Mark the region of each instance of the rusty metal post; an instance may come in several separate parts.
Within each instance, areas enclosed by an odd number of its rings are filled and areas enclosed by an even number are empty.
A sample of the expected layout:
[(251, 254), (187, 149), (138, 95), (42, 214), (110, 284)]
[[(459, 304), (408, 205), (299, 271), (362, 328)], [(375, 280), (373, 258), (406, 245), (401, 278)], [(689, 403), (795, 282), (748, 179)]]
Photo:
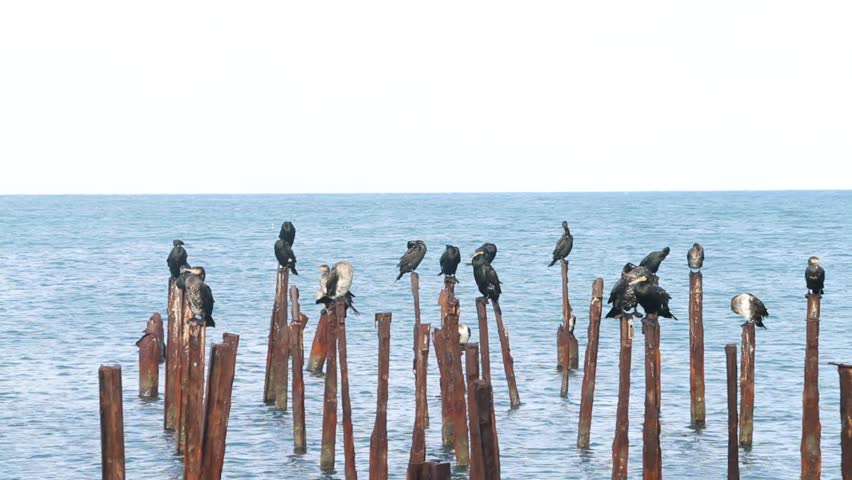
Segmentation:
[(820, 445), (821, 433), (821, 426), (819, 412), (819, 380), (818, 376), (819, 346), (820, 295), (816, 294), (807, 295), (806, 344), (804, 379), (803, 406), (801, 448), (801, 479), (806, 480), (815, 480), (820, 478), (821, 472), (821, 449)]
[(447, 383), (446, 354), (446, 344), (444, 330), (435, 328), (432, 332), (432, 341), (433, 347), (437, 361), (439, 373), (439, 381), (442, 411), (442, 445), (450, 448), (453, 444), (453, 439), (450, 418), (448, 413), (449, 405), (449, 387)]
[(451, 298), (448, 304), (444, 334), (446, 340), (445, 351), (445, 368), (446, 374), (448, 414), (451, 434), (451, 442), (455, 452), (457, 465), (469, 465), (470, 461), (469, 456), (467, 413), (465, 402), (465, 382), (461, 359), (461, 350), (459, 330), (459, 323), (460, 307), (457, 299)]
[(478, 416), (476, 408), (477, 403), (474, 383), (479, 379), (479, 347), (477, 343), (468, 343), (465, 347), (466, 379), (467, 385), (467, 394), (469, 421), (470, 443), (470, 480), (485, 480), (483, 469), (482, 447)]
[(223, 343), (226, 343), (232, 346), (236, 356), (238, 348), (240, 336), (237, 334), (227, 333), (223, 333)]
[(410, 464), (407, 475), (407, 480), (451, 480), (451, 471), (449, 463), (443, 463), (438, 460), (431, 460), (431, 461), (419, 464)]
[(557, 371), (562, 371), (563, 367), (564, 356), (566, 345), (567, 337), (564, 333), (564, 327), (561, 323), (558, 327), (556, 332), (557, 356), (557, 361), (556, 365)]
[(316, 374), (322, 373), (325, 360), (327, 356), (328, 338), (327, 340), (329, 326), (328, 313), (324, 308), (321, 313), (318, 322), (313, 341), (307, 369)]
[(728, 480), (739, 480), (738, 449), (738, 424), (737, 401), (737, 367), (736, 352), (737, 348), (736, 344), (727, 344), (725, 347), (727, 375), (727, 397), (728, 419)]
[(222, 474), (231, 401), (231, 395), (235, 371), (236, 353), (235, 347), (231, 342), (212, 345), (207, 386), (207, 398), (205, 408), (201, 462), (203, 480), (219, 480)]
[(570, 368), (575, 370), (579, 368), (579, 349), (578, 340), (573, 332), (569, 332), (568, 337), (568, 344), (569, 362)]
[(357, 475), (355, 457), (354, 437), (349, 389), (348, 367), (346, 337), (346, 306), (343, 299), (339, 299), (334, 302), (333, 307), (336, 311), (336, 316), (338, 327), (338, 349), (341, 383), (341, 390), (343, 439), (345, 468), (345, 476), (346, 480), (357, 480)]
[(335, 450), (337, 423), (337, 406), (338, 402), (337, 393), (337, 343), (338, 319), (333, 304), (327, 309), (328, 317), (328, 329), (326, 337), (328, 344), (326, 348), (326, 368), (324, 398), (324, 402), (320, 464), (321, 469), (325, 472), (333, 470), (335, 463)]
[(645, 336), (645, 410), (643, 430), (643, 480), (662, 479), (662, 457), (660, 443), (660, 408), (658, 395), (660, 379), (658, 375), (659, 369), (659, 341), (660, 329), (656, 314), (648, 314), (643, 321), (643, 329)]
[(512, 408), (517, 408), (521, 405), (514, 374), (514, 363), (509, 342), (509, 333), (504, 327), (502, 319), (502, 311), (497, 301), (492, 301), (492, 307), (494, 312), (500, 338), (505, 375), (507, 380), (510, 397), (510, 404)]
[(569, 385), (569, 375), (571, 367), (572, 348), (570, 337), (570, 320), (573, 313), (570, 304), (568, 286), (568, 264), (564, 259), (560, 261), (561, 267), (562, 291), (562, 327), (563, 353), (560, 367), (562, 380), (560, 394), (561, 398), (567, 398)]
[[(282, 409), (286, 409), (286, 390), (287, 374), (276, 376), (275, 370), (277, 365), (281, 365), (286, 359), (281, 358), (282, 341), (289, 338), (282, 329), (287, 329), (287, 300), (289, 277), (289, 268), (278, 265), (273, 307), (270, 323), (264, 389), (264, 403), (276, 403), (276, 408)], [(277, 395), (282, 389), (280, 383), (284, 382), (282, 408), (277, 400)], [(286, 373), (286, 362), (284, 369)]]
[(272, 371), (271, 375), (272, 383), (273, 399), (275, 403), (275, 408), (279, 410), (287, 410), (288, 401), (289, 368), (290, 346), (290, 328), (288, 322), (288, 304), (287, 299), (289, 279), (289, 269), (284, 268), (280, 297), (276, 300), (277, 308), (273, 313), (276, 337), (274, 346)]
[(586, 349), (584, 365), (584, 374), (582, 387), (577, 446), (584, 449), (589, 448), (596, 375), (596, 368), (602, 310), (603, 279), (597, 278), (593, 283), (593, 289), (589, 312), (588, 343)]
[(629, 445), (628, 433), (629, 421), (629, 405), (632, 344), (634, 332), (632, 321), (633, 317), (629, 314), (621, 314), (620, 319), (620, 338), (619, 379), (616, 426), (612, 449), (613, 467), (612, 480), (626, 480), (628, 471)]
[(375, 317), (378, 327), (378, 377), (376, 417), (370, 441), (370, 467), (369, 480), (388, 480), (388, 449), (387, 426), (387, 412), (389, 381), (390, 328), (392, 317), (392, 313), (387, 313), (377, 313)]
[(185, 426), (184, 474), (184, 480), (201, 480), (202, 449), (203, 441), (202, 434), (204, 418), (204, 333), (205, 327), (193, 321), (189, 325), (189, 348), (188, 379), (187, 389), (185, 393), (186, 401), (186, 411), (184, 412)]
[(740, 385), (741, 395), (740, 405), (739, 428), (739, 439), (741, 446), (748, 448), (752, 446), (753, 424), (754, 398), (755, 392), (754, 388), (755, 354), (755, 325), (750, 322), (745, 322), (742, 326), (742, 339)]
[(840, 382), (840, 405), (841, 427), (840, 437), (841, 449), (841, 468), (843, 480), (852, 480), (852, 365), (846, 364), (837, 364)]
[(176, 446), (178, 454), (184, 454), (184, 450), (186, 437), (186, 422), (187, 402), (189, 382), (190, 340), (190, 326), (194, 323), (192, 319), (192, 313), (186, 295), (184, 295), (182, 305), (182, 317), (180, 348), (180, 378), (178, 387), (180, 391), (180, 402), (177, 409), (176, 422)]
[(182, 332), (182, 319), (183, 291), (176, 286), (176, 279), (170, 277), (167, 312), (168, 320), (168, 337), (166, 357), (166, 379), (164, 409), (164, 429), (170, 431), (176, 430), (176, 416), (181, 402), (180, 395), (180, 359)]
[(691, 410), (691, 422), (694, 427), (701, 427), (705, 426), (706, 414), (705, 395), (703, 311), (703, 278), (701, 272), (690, 272), (689, 321), (690, 347), (690, 388)]
[(100, 415), (102, 463), (102, 479), (107, 480), (125, 480), (125, 457), (123, 423), (121, 369), (120, 365), (107, 366), (103, 365), (99, 367)]
[(139, 397), (146, 399), (156, 399), (159, 394), (159, 362), (161, 357), (162, 345), (160, 335), (162, 332), (162, 321), (159, 313), (154, 313), (148, 321), (143, 336), (136, 344), (138, 348), (139, 372)]
[(415, 272), (411, 272), (410, 276), (412, 297), (413, 295), (414, 315), (415, 321), (413, 330), (414, 338), (414, 351), (416, 357), (417, 349), (417, 337), (419, 330), (419, 326), (421, 322), (420, 300), (419, 293), (419, 275)]
[(494, 422), (493, 389), (489, 381), (483, 380), (478, 380), (474, 382), (474, 388), (477, 406), (476, 409), (478, 417), (483, 463), (484, 479), (500, 479), (500, 469), (499, 452), (495, 450), (497, 443), (497, 434), (496, 425)]
[(484, 297), (478, 297), (476, 300), (476, 305), (479, 329), (479, 335), (480, 339), (479, 343), (481, 367), (481, 378), (490, 382), (491, 378), (490, 369), (490, 359), (488, 333), (487, 314), (486, 305), (487, 299)]
[(425, 462), (425, 444), (426, 410), (427, 398), (426, 394), (427, 384), (427, 372), (430, 324), (426, 323), (419, 326), (416, 346), (417, 346), (416, 364), (415, 371), (415, 422), (412, 437), (412, 444), (410, 454), (409, 464), (419, 464)]
[(305, 404), (303, 370), (304, 366), (304, 356), (303, 333), (307, 318), (302, 314), (298, 314), (299, 321), (292, 321), (290, 337), (293, 362), (292, 365), (293, 371), (292, 384), (293, 406), (293, 426), (294, 452), (298, 454), (304, 454), (306, 450)]

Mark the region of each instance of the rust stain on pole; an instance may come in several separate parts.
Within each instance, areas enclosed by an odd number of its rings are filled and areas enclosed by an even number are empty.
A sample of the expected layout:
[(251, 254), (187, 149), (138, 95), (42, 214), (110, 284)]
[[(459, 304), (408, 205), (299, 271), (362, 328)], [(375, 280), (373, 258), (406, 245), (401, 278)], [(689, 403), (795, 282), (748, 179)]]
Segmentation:
[(447, 396), (448, 412), (452, 444), (455, 452), (457, 465), (470, 465), (469, 452), (467, 414), (465, 399), (465, 382), (461, 359), (461, 350), (459, 328), (459, 321), (460, 309), (458, 300), (452, 296), (447, 308), (446, 323), (444, 328), (445, 346), (445, 369), (447, 376), (446, 383), (448, 387)]
[(204, 418), (204, 332), (205, 328), (194, 321), (189, 324), (189, 345), (188, 386), (185, 392), (186, 402), (186, 411), (184, 412), (185, 426), (184, 473), (184, 480), (201, 480), (202, 444), (202, 433)]
[(804, 379), (803, 404), (801, 450), (801, 478), (809, 480), (819, 479), (821, 474), (821, 449), (820, 445), (821, 431), (821, 426), (819, 414), (819, 380), (818, 376), (819, 346), (820, 295), (811, 294), (807, 295), (806, 344)]
[[(280, 387), (278, 380), (283, 378), (279, 375), (276, 379), (275, 368), (280, 360), (280, 350), (284, 336), (282, 331), (287, 325), (287, 297), (289, 278), (289, 270), (279, 265), (277, 272), (273, 308), (270, 323), (264, 387), (264, 403), (271, 403), (276, 402), (276, 396)], [(283, 402), (286, 409), (286, 373), (283, 379), (285, 383), (284, 392), (285, 398)]]
[(736, 352), (737, 348), (736, 344), (728, 344), (725, 346), (727, 379), (727, 397), (728, 419), (728, 480), (739, 480), (738, 450), (738, 424), (737, 401), (737, 367)]
[(612, 449), (613, 469), (612, 480), (626, 480), (628, 471), (629, 445), (628, 433), (629, 423), (629, 408), (631, 361), (633, 334), (632, 316), (628, 314), (621, 314), (620, 319), (620, 339), (619, 380), (616, 427)]
[(164, 407), (164, 429), (170, 431), (176, 430), (176, 417), (180, 402), (180, 344), (183, 313), (182, 314), (183, 292), (176, 285), (176, 279), (170, 277), (169, 284), (169, 293), (167, 313), (168, 319), (168, 335), (166, 365), (166, 381)]
[(597, 278), (593, 283), (593, 289), (589, 312), (588, 343), (586, 349), (584, 365), (584, 374), (582, 386), (580, 414), (577, 444), (578, 448), (589, 448), (590, 442), (590, 432), (595, 388), (596, 368), (602, 310), (603, 279)]
[(329, 320), (326, 310), (322, 310), (317, 326), (312, 344), (308, 365), (308, 370), (316, 374), (322, 373), (325, 360), (327, 356)]
[(337, 406), (338, 402), (337, 395), (337, 320), (333, 305), (330, 304), (328, 312), (328, 331), (326, 337), (327, 342), (326, 353), (326, 368), (324, 398), (324, 402), (320, 464), (321, 469), (326, 472), (333, 470), (335, 463), (335, 451), (337, 420)]
[(488, 333), (487, 316), (486, 303), (487, 301), (485, 297), (478, 297), (476, 300), (476, 305), (479, 328), (479, 334), (480, 340), (479, 342), (482, 379), (490, 382), (491, 378), (490, 369), (490, 359)]
[(235, 371), (236, 353), (236, 346), (231, 343), (213, 344), (211, 352), (207, 386), (207, 396), (204, 421), (202, 451), (202, 479), (207, 480), (219, 480), (222, 475), (226, 442), (227, 429), (230, 410), (232, 389)]
[(703, 278), (701, 272), (690, 272), (689, 321), (690, 347), (690, 388), (691, 410), (691, 424), (696, 427), (704, 427), (706, 416), (704, 370), (704, 343), (703, 320)]
[(416, 345), (415, 388), (415, 420), (412, 437), (412, 444), (410, 454), (409, 464), (419, 464), (425, 462), (425, 440), (427, 393), (427, 370), (429, 343), (429, 334), (431, 325), (427, 323), (419, 325)]
[(656, 314), (648, 314), (643, 321), (643, 329), (645, 336), (645, 409), (643, 432), (643, 480), (662, 479), (662, 459), (660, 443), (660, 409), (658, 393), (659, 389), (659, 341), (660, 329)]
[(392, 318), (392, 313), (377, 313), (375, 317), (378, 327), (378, 377), (376, 417), (370, 441), (370, 467), (369, 480), (388, 480), (388, 449), (387, 426), (387, 412), (389, 380), (390, 330)]
[(482, 453), (484, 478), (489, 480), (500, 478), (500, 468), (499, 451), (496, 450), (497, 440), (497, 432), (496, 428), (493, 401), (493, 390), (490, 382), (483, 380), (478, 380), (474, 382), (474, 388), (477, 406), (476, 409), (478, 418)]
[(346, 307), (343, 299), (339, 299), (334, 302), (333, 306), (336, 310), (336, 316), (338, 327), (338, 343), (339, 359), (341, 382), (341, 394), (343, 421), (343, 435), (345, 470), (345, 478), (348, 480), (357, 480), (357, 475), (355, 457), (354, 437), (349, 389), (348, 367), (346, 337)]
[(275, 408), (279, 410), (287, 410), (288, 404), (289, 363), (290, 351), (290, 330), (288, 322), (288, 304), (287, 299), (289, 279), (289, 269), (283, 269), (282, 283), (281, 290), (277, 295), (276, 304), (277, 306), (273, 313), (274, 319), (275, 340), (271, 378), (273, 384), (272, 388), (274, 397)]
[(521, 405), (515, 379), (514, 368), (514, 363), (509, 342), (509, 333), (504, 327), (502, 319), (502, 311), (497, 301), (492, 301), (492, 308), (493, 308), (500, 338), (505, 375), (507, 380), (510, 396), (510, 403), (512, 408), (517, 408)]
[(568, 264), (564, 259), (560, 261), (561, 267), (562, 293), (562, 345), (563, 349), (560, 368), (562, 374), (561, 378), (562, 380), (560, 394), (561, 398), (567, 398), (569, 385), (569, 376), (571, 365), (572, 353), (570, 336), (570, 323), (573, 313), (570, 305), (568, 285)]
[(444, 331), (436, 328), (432, 332), (432, 342), (436, 357), (439, 371), (439, 381), (442, 410), (442, 445), (450, 448), (453, 444), (452, 427), (449, 414), (449, 387), (447, 383), (446, 360), (446, 345)]
[(561, 323), (558, 327), (556, 332), (557, 348), (557, 361), (556, 365), (557, 371), (562, 371), (563, 367), (563, 359), (566, 340), (567, 338), (564, 334), (564, 327)]
[(122, 398), (121, 369), (120, 365), (107, 366), (101, 365), (98, 372), (99, 376), (100, 416), (102, 463), (102, 479), (107, 480), (125, 480), (125, 459)]
[(747, 448), (752, 446), (754, 401), (755, 341), (755, 325), (750, 322), (745, 322), (742, 326), (742, 339), (740, 385), (741, 395), (740, 414), (739, 418), (740, 424), (740, 445)]
[(840, 406), (841, 428), (840, 434), (841, 440), (841, 468), (843, 480), (852, 480), (852, 365), (842, 364), (837, 364), (840, 382)]
[(176, 421), (177, 437), (176, 445), (178, 453), (183, 455), (186, 437), (186, 413), (187, 409), (189, 361), (190, 339), (190, 327), (193, 323), (191, 310), (188, 304), (188, 300), (184, 294), (182, 304), (182, 313), (180, 349), (180, 379), (179, 383), (180, 397), (180, 402), (177, 411)]
[(146, 399), (154, 399), (158, 397), (159, 393), (159, 363), (163, 346), (162, 345), (160, 335), (162, 332), (162, 321), (159, 313), (154, 313), (147, 323), (143, 336), (136, 344), (138, 348), (139, 372), (139, 397)]
[(419, 275), (415, 272), (411, 272), (410, 276), (412, 297), (413, 295), (414, 313), (415, 321), (413, 330), (414, 340), (414, 351), (416, 356), (417, 344), (417, 338), (419, 326), (421, 322), (420, 302), (419, 293)]
[(307, 319), (301, 312), (298, 316), (299, 320), (292, 323), (290, 337), (291, 344), (293, 376), (292, 381), (293, 409), (294, 452), (298, 454), (302, 454), (306, 452), (305, 400), (304, 391), (304, 377), (303, 379), (304, 357), (303, 332)]
[(479, 347), (477, 343), (468, 343), (465, 347), (466, 379), (467, 385), (467, 395), (469, 419), (470, 443), (470, 480), (485, 480), (483, 469), (482, 446), (479, 428), (478, 414), (476, 408), (477, 403), (474, 384), (479, 378)]

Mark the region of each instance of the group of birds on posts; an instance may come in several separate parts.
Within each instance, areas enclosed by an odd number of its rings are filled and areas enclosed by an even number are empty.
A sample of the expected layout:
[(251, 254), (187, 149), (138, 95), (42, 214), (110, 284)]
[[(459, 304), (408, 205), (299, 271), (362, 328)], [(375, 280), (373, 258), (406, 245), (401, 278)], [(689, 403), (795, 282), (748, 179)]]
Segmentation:
[(176, 286), (184, 292), (194, 320), (198, 323), (210, 327), (216, 327), (212, 314), (215, 301), (210, 288), (205, 282), (206, 274), (204, 267), (191, 267), (187, 262), (188, 255), (184, 247), (184, 242), (180, 240), (173, 240), (173, 248), (167, 258), (167, 263), (171, 276), (175, 281)]

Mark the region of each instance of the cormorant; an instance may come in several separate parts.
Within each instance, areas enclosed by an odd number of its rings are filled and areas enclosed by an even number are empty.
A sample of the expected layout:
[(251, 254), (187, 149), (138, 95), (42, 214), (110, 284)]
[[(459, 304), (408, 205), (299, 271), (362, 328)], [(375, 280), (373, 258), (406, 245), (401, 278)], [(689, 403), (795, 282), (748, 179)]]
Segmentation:
[(173, 240), (173, 248), (167, 258), (167, 262), (172, 278), (177, 278), (180, 274), (180, 267), (184, 266), (189, 267), (187, 263), (187, 253), (183, 246), (185, 243), (178, 239)]
[(808, 259), (808, 266), (806, 267), (805, 274), (806, 284), (810, 294), (822, 295), (824, 286), (825, 272), (823, 268), (819, 265), (821, 261), (818, 257), (813, 256)]
[(285, 240), (280, 238), (275, 242), (274, 249), (275, 255), (280, 265), (286, 268), (289, 267), (290, 271), (295, 275), (299, 275), (295, 267), (296, 262), (296, 258), (289, 243)]
[(184, 270), (189, 274), (185, 278), (184, 282), (187, 299), (188, 304), (193, 315), (193, 319), (200, 324), (202, 323), (210, 327), (215, 327), (215, 322), (212, 316), (214, 301), (211, 289), (204, 281), (206, 277), (206, 273), (203, 267), (195, 267)]
[(487, 263), (492, 263), (497, 253), (497, 248), (495, 244), (486, 242), (481, 246), (474, 251), (474, 256), (480, 253), (484, 254), (486, 259)]
[(328, 298), (327, 302), (324, 302), (325, 306), (327, 307), (331, 300), (327, 296), (327, 284), (328, 278), (330, 274), (330, 269), (328, 265), (324, 264), (319, 267), (321, 274), (319, 278), (319, 283), (320, 287), (316, 293), (316, 299), (320, 300), (324, 298)]
[(629, 262), (624, 265), (624, 266), (622, 270), (622, 274), (621, 275), (622, 277), (637, 267), (633, 264)]
[(437, 275), (442, 275), (455, 276), (456, 274), (457, 268), (461, 260), (459, 248), (448, 244), (444, 253), (441, 255), (440, 260), (441, 272)]
[(573, 245), (573, 237), (568, 226), (567, 221), (563, 221), (562, 226), (564, 231), (563, 234), (558, 241), (553, 252), (553, 260), (547, 267), (551, 267), (556, 264), (557, 261), (564, 260), (571, 252)]
[(666, 258), (670, 251), (670, 247), (666, 247), (661, 251), (655, 251), (650, 253), (640, 262), (640, 266), (646, 267), (651, 273), (656, 274), (662, 261)]
[(401, 257), (397, 266), (399, 269), (399, 274), (396, 280), (399, 280), (405, 273), (414, 272), (421, 262), (426, 254), (427, 248), (425, 244), (422, 240), (412, 240), (407, 243), (407, 250), (403, 256)]
[(634, 310), (634, 315), (638, 315), (635, 311), (637, 304), (637, 300), (635, 290), (635, 285), (641, 281), (640, 278), (644, 277), (645, 280), (653, 282), (656, 277), (647, 267), (639, 266), (623, 274), (613, 287), (607, 303), (614, 305), (608, 313), (605, 318), (614, 318), (632, 309)]
[(473, 257), (472, 262), (474, 273), (474, 277), (479, 290), (485, 297), (491, 299), (496, 302), (499, 298), (501, 291), (500, 282), (497, 273), (488, 261), (486, 252), (477, 252)]
[(285, 241), (292, 247), (294, 243), (296, 232), (294, 225), (289, 221), (285, 221), (282, 225), (279, 234), (279, 238)]
[(458, 323), (459, 341), (459, 346), (463, 346), (467, 344), (470, 338), (471, 334), (471, 329), (466, 325), (462, 323)]
[(662, 287), (649, 283), (646, 277), (642, 276), (637, 279), (639, 281), (635, 285), (635, 293), (637, 302), (642, 306), (646, 317), (650, 314), (657, 314), (662, 317), (677, 320), (677, 318), (670, 312), (668, 304), (671, 297)]
[(702, 268), (704, 259), (704, 249), (699, 243), (694, 243), (692, 247), (689, 250), (687, 256), (689, 269), (697, 271)]
[(353, 306), (352, 300), (355, 296), (350, 290), (354, 273), (351, 263), (347, 261), (340, 261), (335, 264), (331, 270), (325, 282), (326, 294), (322, 297), (317, 299), (316, 303), (328, 306), (332, 301), (342, 297), (345, 301), (346, 307), (351, 309), (354, 313), (359, 314), (358, 310)]
[(731, 301), (731, 310), (736, 313), (742, 316), (748, 321), (762, 328), (766, 328), (763, 321), (769, 314), (762, 301), (755, 296), (749, 293), (745, 293), (734, 296)]

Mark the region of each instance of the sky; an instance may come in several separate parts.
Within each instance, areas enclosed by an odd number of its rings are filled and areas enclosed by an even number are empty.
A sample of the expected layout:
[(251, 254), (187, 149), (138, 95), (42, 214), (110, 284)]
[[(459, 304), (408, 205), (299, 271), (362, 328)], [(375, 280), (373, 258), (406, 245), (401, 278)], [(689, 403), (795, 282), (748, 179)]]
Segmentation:
[(0, 1), (0, 194), (145, 193), (510, 192), (820, 189), (852, 189), (847, 167), (852, 156), (852, 1), (581, 2), (577, 1), (475, 2), (326, 1), (322, 2), (134, 2)]

